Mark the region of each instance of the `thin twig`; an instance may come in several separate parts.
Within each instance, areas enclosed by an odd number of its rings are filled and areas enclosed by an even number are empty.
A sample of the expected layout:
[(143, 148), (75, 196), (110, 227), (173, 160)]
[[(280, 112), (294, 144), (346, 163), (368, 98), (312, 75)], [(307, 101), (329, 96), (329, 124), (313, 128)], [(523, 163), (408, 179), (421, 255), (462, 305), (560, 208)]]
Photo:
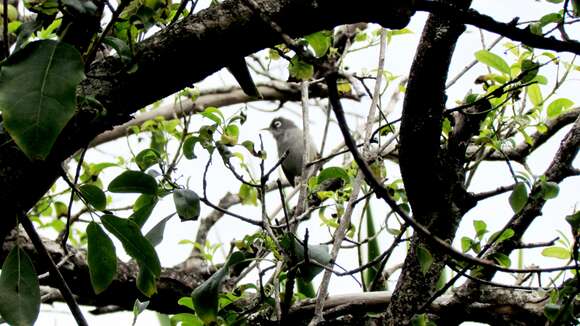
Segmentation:
[(35, 248), (48, 267), (49, 271), (61, 293), (78, 325), (83, 326), (88, 325), (80, 309), (78, 304), (66, 282), (48, 252), (29, 218), (24, 213), (19, 219), (20, 224), (22, 225), (29, 237)]

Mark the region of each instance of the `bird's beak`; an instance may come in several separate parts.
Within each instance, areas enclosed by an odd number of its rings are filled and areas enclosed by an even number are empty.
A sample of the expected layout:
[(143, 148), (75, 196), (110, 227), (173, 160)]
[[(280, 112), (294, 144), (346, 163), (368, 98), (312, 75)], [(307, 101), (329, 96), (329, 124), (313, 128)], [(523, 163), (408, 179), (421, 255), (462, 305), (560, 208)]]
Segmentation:
[(260, 129), (262, 131), (270, 131), (270, 129), (271, 128), (268, 127)]

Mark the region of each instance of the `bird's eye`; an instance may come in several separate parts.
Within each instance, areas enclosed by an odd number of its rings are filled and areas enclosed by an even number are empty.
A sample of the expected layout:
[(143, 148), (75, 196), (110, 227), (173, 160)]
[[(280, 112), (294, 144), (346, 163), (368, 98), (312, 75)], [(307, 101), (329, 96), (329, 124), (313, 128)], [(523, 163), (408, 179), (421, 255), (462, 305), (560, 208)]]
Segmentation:
[(282, 123), (279, 121), (275, 121), (273, 124), (274, 128), (280, 128)]

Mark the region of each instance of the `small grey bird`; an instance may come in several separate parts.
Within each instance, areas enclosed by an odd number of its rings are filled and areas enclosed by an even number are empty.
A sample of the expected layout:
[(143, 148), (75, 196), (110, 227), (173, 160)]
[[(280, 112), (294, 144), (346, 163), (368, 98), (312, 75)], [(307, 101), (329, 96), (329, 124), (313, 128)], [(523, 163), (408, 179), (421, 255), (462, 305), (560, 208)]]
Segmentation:
[[(293, 186), (295, 186), (295, 178), (302, 175), (303, 155), (304, 149), (303, 134), (302, 130), (295, 125), (291, 120), (282, 117), (278, 117), (273, 119), (268, 128), (264, 128), (271, 133), (276, 141), (277, 145), (278, 156), (280, 157), (288, 150), (288, 155), (281, 165), (284, 173), (289, 183)], [(311, 139), (310, 144), (310, 160), (317, 158), (317, 152)], [(312, 175), (315, 169), (314, 167), (310, 167), (308, 175)]]

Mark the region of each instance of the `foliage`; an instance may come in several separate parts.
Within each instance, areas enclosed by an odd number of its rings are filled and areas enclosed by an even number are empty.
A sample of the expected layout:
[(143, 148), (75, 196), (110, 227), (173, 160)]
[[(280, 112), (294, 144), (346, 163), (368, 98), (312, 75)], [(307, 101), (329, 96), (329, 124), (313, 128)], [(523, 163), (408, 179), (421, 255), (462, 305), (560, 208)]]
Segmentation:
[[(163, 0), (120, 1), (110, 15), (102, 2), (71, 0), (26, 1), (23, 11), (9, 3), (2, 24), (7, 35), (0, 72), (0, 135), (8, 140), (0, 146), (24, 155), (33, 166), (55, 169), (64, 180), (44, 189), (49, 179), (23, 185), (36, 194), (46, 193), (30, 207), (18, 207), (38, 228), (58, 233), (62, 244), (86, 251), (85, 279), (96, 296), (81, 299), (94, 303), (119, 283), (142, 293), (120, 308), (133, 310), (133, 324), (146, 309), (161, 309), (158, 300), (172, 299), (162, 309), (173, 312), (171, 323), (185, 325), (234, 325), (281, 322), (303, 314), (313, 317), (307, 302), (326, 299), (328, 279), (337, 275), (352, 277), (368, 298), (397, 280), (389, 304), (409, 302), (404, 323), (434, 325), (426, 307), (452, 287), (466, 286), (465, 311), (486, 292), (469, 288), (470, 284), (499, 286), (493, 278), (499, 269), (513, 274), (515, 289), (538, 290), (545, 320), (556, 325), (577, 321), (580, 214), (576, 208), (562, 207), (548, 219), (568, 223), (569, 229), (549, 230), (543, 235), (554, 240), (528, 244), (528, 230), (539, 223), (546, 204), (569, 196), (562, 182), (579, 173), (572, 163), (579, 150), (564, 140), (545, 162), (543, 171), (529, 163), (538, 146), (562, 136), (556, 132), (578, 120), (577, 95), (565, 88), (578, 77), (579, 66), (560, 49), (578, 44), (566, 32), (579, 21), (579, 1), (548, 0), (532, 4), (543, 10), (541, 15), (523, 23), (502, 24), (496, 31), (509, 39), (499, 41), (503, 49), (486, 46), (464, 49), (473, 63), (444, 85), (433, 75), (428, 82), (415, 80), (422, 73), (413, 64), (402, 77), (391, 64), (367, 67), (355, 61), (360, 53), (376, 53), (381, 46), (389, 54), (418, 32), (409, 27), (389, 30), (376, 25), (325, 26), (329, 23), (302, 21), (305, 35), (292, 38), (265, 13), (256, 14), (265, 33), (274, 33), (283, 44), (265, 44), (259, 35), (250, 35), (253, 48), (266, 47), (247, 62), (254, 77), (264, 83), (263, 99), (252, 95), (240, 96), (238, 90), (202, 88), (190, 85), (168, 98), (147, 86), (149, 106), (121, 113), (119, 107), (132, 105), (123, 92), (139, 85), (138, 72), (156, 73), (157, 68), (140, 64), (159, 36), (170, 47), (173, 37), (184, 37), (194, 43), (205, 36), (219, 43), (223, 35), (178, 34), (196, 9), (197, 1), (180, 3)], [(255, 130), (268, 124), (256, 107), (287, 109), (304, 98), (303, 108), (327, 123), (312, 123), (313, 145), (336, 143), (331, 133), (340, 129), (355, 138), (328, 154), (328, 146), (312, 165), (314, 172), (291, 193), (275, 180), (280, 159), (296, 159), (278, 152)], [(0, 277), (0, 316), (13, 325), (33, 325), (40, 311), (40, 284), (53, 286), (37, 276), (38, 257), (17, 239), (4, 260)], [(133, 111), (148, 118), (122, 130), (124, 151), (114, 159), (98, 154), (89, 141), (98, 132), (127, 121)], [(382, 111), (361, 128), (340, 120), (340, 102), (332, 102), (335, 92), (345, 102), (352, 99)], [(178, 268), (162, 267), (162, 241), (192, 245), (191, 256)], [(491, 162), (509, 175), (509, 184), (478, 193), (473, 183)], [(198, 232), (185, 240), (164, 236), (177, 222)], [(180, 63), (184, 71), (205, 76), (213, 71), (203, 62)], [(235, 239), (207, 240), (218, 224), (235, 231)], [(392, 317), (392, 310), (375, 311), (357, 302), (365, 319)], [(504, 207), (475, 217), (474, 206), (488, 200)], [(425, 108), (407, 107), (420, 84)], [(528, 257), (541, 257), (561, 263), (555, 270), (543, 271), (544, 263)], [(209, 9), (234, 8), (238, 3), (212, 1)], [(352, 314), (349, 303), (331, 308), (339, 316)], [(1, 165), (11, 157), (0, 157), (0, 175), (19, 174)], [(460, 11), (472, 25), (478, 23), (474, 11)], [(411, 137), (419, 139), (423, 149), (404, 147)], [(366, 117), (357, 103), (347, 113)], [(435, 46), (416, 56), (417, 63), (439, 47)], [(454, 41), (436, 43), (453, 53)], [(128, 84), (122, 91), (98, 89)], [(240, 58), (232, 54), (231, 62), (219, 63), (228, 68)], [(444, 321), (461, 322), (452, 316), (436, 316)], [(193, 49), (218, 56), (213, 49)], [(331, 81), (338, 74), (338, 84), (334, 90)], [(577, 123), (565, 133), (578, 132)], [(255, 228), (242, 233), (245, 223)], [(428, 4), (439, 7), (450, 0)], [(404, 96), (403, 110), (396, 102)], [(539, 255), (528, 254), (535, 246)], [(423, 188), (432, 192), (422, 197)], [(171, 110), (162, 110), (171, 101)], [(411, 155), (416, 162), (404, 161)]]

